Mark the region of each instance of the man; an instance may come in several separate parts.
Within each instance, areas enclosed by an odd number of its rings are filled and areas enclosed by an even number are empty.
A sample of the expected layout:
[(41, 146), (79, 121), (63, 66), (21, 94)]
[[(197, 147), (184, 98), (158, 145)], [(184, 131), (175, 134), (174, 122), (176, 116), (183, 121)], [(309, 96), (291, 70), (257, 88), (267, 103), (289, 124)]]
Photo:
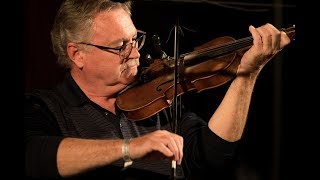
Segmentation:
[(223, 100), (207, 123), (191, 112), (187, 112), (183, 115), (180, 123), (181, 133), (177, 134), (171, 132), (168, 114), (165, 110), (148, 119), (136, 122), (128, 120), (117, 108), (115, 104), (117, 93), (132, 83), (136, 78), (140, 55), (138, 50), (142, 48), (145, 37), (144, 32), (136, 29), (131, 19), (131, 2), (119, 3), (108, 0), (65, 0), (58, 12), (51, 34), (54, 51), (58, 58), (58, 62), (68, 70), (65, 81), (54, 89), (48, 90), (36, 90), (26, 96), (25, 109), (25, 162), (26, 176), (38, 178), (64, 178), (101, 177), (119, 179), (161, 179), (168, 178), (171, 173), (171, 163), (175, 161), (178, 165), (179, 177), (199, 178), (206, 173), (213, 173), (212, 178), (216, 178), (214, 172), (220, 172), (232, 158), (235, 147), (242, 135), (246, 122), (251, 96), (257, 76), (265, 64), (277, 53), (290, 42), (288, 36), (271, 25), (267, 24), (257, 28), (250, 26), (249, 30), (254, 38), (253, 45), (243, 56), (239, 65), (236, 77), (231, 84)]

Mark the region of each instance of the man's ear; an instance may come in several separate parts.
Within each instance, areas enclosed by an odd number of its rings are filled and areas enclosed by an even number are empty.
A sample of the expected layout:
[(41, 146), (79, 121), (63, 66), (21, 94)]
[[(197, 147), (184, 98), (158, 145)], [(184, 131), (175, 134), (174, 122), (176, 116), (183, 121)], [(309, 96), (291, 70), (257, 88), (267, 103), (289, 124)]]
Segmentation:
[(68, 43), (67, 48), (67, 52), (69, 57), (78, 68), (83, 68), (84, 63), (83, 60), (83, 52), (79, 50), (79, 49), (76, 43)]

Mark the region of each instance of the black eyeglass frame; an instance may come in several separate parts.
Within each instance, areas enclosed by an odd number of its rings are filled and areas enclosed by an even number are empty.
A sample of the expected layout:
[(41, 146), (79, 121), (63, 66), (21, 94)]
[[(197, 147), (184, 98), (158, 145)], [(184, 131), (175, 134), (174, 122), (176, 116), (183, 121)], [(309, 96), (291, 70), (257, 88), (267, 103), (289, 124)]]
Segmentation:
[[(139, 42), (140, 39), (142, 39), (141, 44), (138, 44), (138, 47), (136, 47), (138, 50), (139, 51), (143, 46), (145, 42), (146, 38), (146, 32), (139, 30), (137, 30), (137, 32), (142, 34), (142, 35), (135, 39), (133, 39), (131, 43), (129, 43), (125, 44), (118, 48), (109, 47), (93, 44), (85, 42), (78, 42), (78, 44), (82, 44), (86, 45), (93, 46), (101, 50), (112, 53), (117, 54), (119, 55), (120, 59), (125, 59), (129, 57), (132, 51), (133, 47), (135, 47), (137, 42)], [(127, 52), (123, 51), (128, 47), (131, 48), (127, 50)], [(112, 50), (117, 50), (118, 52), (118, 53), (111, 51)], [(122, 55), (122, 52), (126, 54)]]

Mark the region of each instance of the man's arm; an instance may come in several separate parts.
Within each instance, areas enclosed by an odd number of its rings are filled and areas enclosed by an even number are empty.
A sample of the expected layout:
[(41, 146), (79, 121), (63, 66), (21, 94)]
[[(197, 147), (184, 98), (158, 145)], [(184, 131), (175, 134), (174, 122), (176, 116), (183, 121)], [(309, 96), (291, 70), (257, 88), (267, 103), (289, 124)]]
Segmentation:
[(63, 177), (81, 173), (81, 172), (85, 172), (93, 168), (101, 167), (112, 163), (122, 158), (122, 148), (123, 140), (96, 140), (73, 138), (66, 138), (61, 141), (57, 153), (57, 165), (59, 173)]
[(231, 84), (223, 100), (209, 121), (208, 126), (215, 134), (228, 141), (233, 142), (238, 140), (241, 138), (246, 122), (250, 103), (253, 90), (258, 74), (267, 62), (285, 46), (290, 43), (290, 39), (285, 33), (280, 31), (270, 24), (267, 24), (257, 28), (250, 26), (249, 30), (253, 37), (253, 45), (243, 56), (239, 65), (236, 77)]

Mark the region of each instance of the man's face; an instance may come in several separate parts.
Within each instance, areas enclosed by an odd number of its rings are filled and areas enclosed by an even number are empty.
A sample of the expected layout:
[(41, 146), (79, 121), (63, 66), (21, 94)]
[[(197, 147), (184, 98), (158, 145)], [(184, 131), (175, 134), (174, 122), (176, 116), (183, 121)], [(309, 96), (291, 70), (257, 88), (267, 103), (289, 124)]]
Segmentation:
[[(135, 77), (137, 73), (137, 67), (139, 64), (139, 59), (140, 55), (137, 48), (132, 48), (131, 52), (127, 58), (122, 58), (119, 54), (119, 50), (112, 50), (105, 51), (93, 46), (87, 46), (91, 49), (86, 53), (83, 70), (88, 76), (103, 82), (107, 86), (112, 86), (119, 85), (124, 87), (134, 81)], [(103, 12), (99, 14), (94, 18), (93, 31), (92, 38), (90, 43), (96, 45), (114, 48), (119, 48), (129, 43), (132, 43), (132, 40), (136, 38), (137, 34), (137, 31), (132, 21), (130, 16), (124, 10), (120, 9), (114, 9), (114, 10)]]

